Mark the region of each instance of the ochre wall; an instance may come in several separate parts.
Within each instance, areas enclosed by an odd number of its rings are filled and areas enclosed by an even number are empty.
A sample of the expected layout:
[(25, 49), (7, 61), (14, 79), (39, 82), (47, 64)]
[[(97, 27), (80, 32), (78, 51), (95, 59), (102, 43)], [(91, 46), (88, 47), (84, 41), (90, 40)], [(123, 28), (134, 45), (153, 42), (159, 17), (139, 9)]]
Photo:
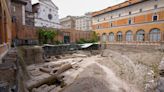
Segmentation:
[(142, 23), (146, 21), (145, 16), (146, 15), (142, 15), (134, 17), (134, 23)]
[(136, 38), (136, 32), (140, 30), (144, 30), (145, 32), (145, 41), (149, 41), (149, 36), (148, 35), (151, 30), (155, 28), (156, 28), (160, 29), (161, 33), (162, 40), (164, 41), (163, 32), (164, 34), (164, 23), (158, 23), (160, 24), (154, 23), (150, 23), (152, 24), (143, 24), (133, 25), (118, 27), (116, 27), (108, 29), (96, 30), (96, 34), (97, 32), (100, 36), (104, 33), (108, 34), (107, 35), (111, 32), (113, 32), (115, 35), (115, 39), (116, 41), (116, 36), (117, 32), (121, 31), (123, 34), (123, 41), (125, 41), (125, 33), (129, 30), (131, 30), (133, 32), (134, 42)]
[(0, 39), (2, 39), (2, 43), (0, 43), (0, 59), (1, 57), (7, 50), (8, 48), (9, 50), (11, 42), (12, 38), (11, 37), (12, 33), (11, 35), (12, 25), (11, 26), (12, 21), (11, 20), (10, 9), (8, 5), (9, 0), (0, 0), (0, 5), (1, 3), (0, 7), (1, 17), (0, 23), (1, 22), (0, 28), (1, 34), (0, 34), (2, 38)]
[[(152, 19), (153, 14), (151, 13), (148, 14), (136, 16), (131, 18), (132, 20), (132, 24), (139, 24), (147, 22), (153, 22)], [(116, 27), (117, 26), (128, 25), (128, 22), (129, 18), (122, 18), (124, 19), (115, 20), (117, 21), (113, 21), (112, 20), (112, 25)], [(104, 28), (111, 28), (110, 24), (111, 22), (104, 22), (106, 23), (102, 22), (104, 23), (99, 23), (95, 25), (93, 23), (92, 27), (94, 31), (97, 27), (98, 25), (101, 29)], [(159, 21), (160, 21), (164, 20), (164, 11), (159, 11), (161, 12), (157, 12), (158, 20)]]

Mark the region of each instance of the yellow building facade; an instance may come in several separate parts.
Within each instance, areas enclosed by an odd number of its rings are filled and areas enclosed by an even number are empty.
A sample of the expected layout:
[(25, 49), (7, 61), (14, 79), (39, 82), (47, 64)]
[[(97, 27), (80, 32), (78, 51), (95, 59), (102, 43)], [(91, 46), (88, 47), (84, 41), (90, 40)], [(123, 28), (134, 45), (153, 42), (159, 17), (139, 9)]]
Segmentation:
[(92, 25), (93, 30), (100, 36), (101, 40), (102, 41), (111, 44), (123, 43), (124, 44), (139, 43), (137, 44), (143, 43), (141, 44), (149, 43), (153, 44), (160, 43), (164, 41), (164, 0), (129, 0), (120, 4), (113, 6), (107, 8), (96, 12), (93, 12), (92, 15), (93, 19), (92, 20), (93, 24)]
[(10, 12), (10, 0), (0, 0), (0, 60), (4, 54), (8, 51), (9, 48), (10, 50), (11, 38), (11, 30), (12, 22)]

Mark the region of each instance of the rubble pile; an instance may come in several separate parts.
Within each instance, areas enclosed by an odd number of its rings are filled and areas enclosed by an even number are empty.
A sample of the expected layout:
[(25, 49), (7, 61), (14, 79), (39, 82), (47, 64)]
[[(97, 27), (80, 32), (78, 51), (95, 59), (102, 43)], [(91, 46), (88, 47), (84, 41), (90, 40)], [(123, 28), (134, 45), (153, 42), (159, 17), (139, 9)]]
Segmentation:
[[(57, 90), (58, 88), (58, 90), (65, 86), (66, 84), (63, 79), (65, 76), (61, 75), (65, 72), (71, 69), (76, 69), (77, 67), (77, 63), (82, 61), (84, 59), (79, 59), (81, 60), (76, 60), (60, 61), (52, 61), (50, 62), (37, 65), (36, 64), (32, 65), (31, 65), (27, 67), (30, 74), (31, 78), (30, 80), (26, 81), (26, 83), (28, 90), (32, 91), (33, 92), (52, 92), (50, 91), (55, 92), (52, 90)], [(45, 90), (47, 91), (44, 91)]]
[[(58, 55), (54, 54), (49, 55), (45, 55), (41, 47), (23, 47), (9, 51), (7, 55), (3, 58), (3, 62), (0, 66), (0, 75), (5, 75), (0, 77), (0, 92), (9, 92), (13, 91), (20, 92), (78, 92), (134, 92), (163, 92), (164, 80), (164, 66), (163, 53), (156, 49), (150, 50), (152, 47), (144, 49), (143, 47), (139, 49), (134, 49), (135, 47), (123, 47), (111, 47), (102, 51), (98, 50), (78, 50), (71, 53), (67, 53)], [(5, 73), (9, 71), (11, 73)]]
[(163, 57), (161, 62), (159, 66), (159, 74), (160, 76), (157, 82), (157, 85), (156, 92), (164, 92), (164, 57)]
[[(98, 62), (108, 67), (114, 71), (120, 78), (131, 84), (135, 86), (139, 89), (141, 89), (141, 92), (154, 92), (157, 86), (156, 80), (157, 81), (159, 77), (159, 71), (158, 67), (161, 60), (163, 56), (163, 52), (161, 52), (157, 49), (152, 47), (135, 47), (137, 46), (132, 47), (128, 46), (122, 47), (117, 46), (115, 47), (110, 47), (110, 49), (106, 50), (103, 51), (101, 55), (104, 59)], [(162, 92), (161, 90), (160, 92)]]

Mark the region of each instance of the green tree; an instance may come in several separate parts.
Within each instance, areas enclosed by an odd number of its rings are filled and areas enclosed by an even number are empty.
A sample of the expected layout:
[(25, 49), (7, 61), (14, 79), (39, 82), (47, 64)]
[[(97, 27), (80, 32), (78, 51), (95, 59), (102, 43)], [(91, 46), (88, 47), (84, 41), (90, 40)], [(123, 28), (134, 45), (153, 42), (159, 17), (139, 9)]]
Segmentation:
[(98, 42), (98, 36), (95, 31), (94, 33), (93, 31), (92, 38), (92, 42)]
[(38, 35), (39, 43), (42, 44), (53, 43), (54, 39), (57, 34), (56, 30), (53, 29), (41, 28), (39, 29), (38, 30)]

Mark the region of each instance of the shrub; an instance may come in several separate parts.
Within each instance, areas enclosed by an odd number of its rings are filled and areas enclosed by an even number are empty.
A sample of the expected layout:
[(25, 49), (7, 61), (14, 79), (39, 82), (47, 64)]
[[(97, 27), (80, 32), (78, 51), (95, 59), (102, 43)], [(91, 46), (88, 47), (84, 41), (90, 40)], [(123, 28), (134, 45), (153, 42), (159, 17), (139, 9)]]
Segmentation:
[(42, 44), (53, 43), (54, 41), (54, 39), (57, 34), (57, 32), (53, 29), (40, 28), (40, 30), (39, 28), (37, 32), (38, 34), (39, 43)]

